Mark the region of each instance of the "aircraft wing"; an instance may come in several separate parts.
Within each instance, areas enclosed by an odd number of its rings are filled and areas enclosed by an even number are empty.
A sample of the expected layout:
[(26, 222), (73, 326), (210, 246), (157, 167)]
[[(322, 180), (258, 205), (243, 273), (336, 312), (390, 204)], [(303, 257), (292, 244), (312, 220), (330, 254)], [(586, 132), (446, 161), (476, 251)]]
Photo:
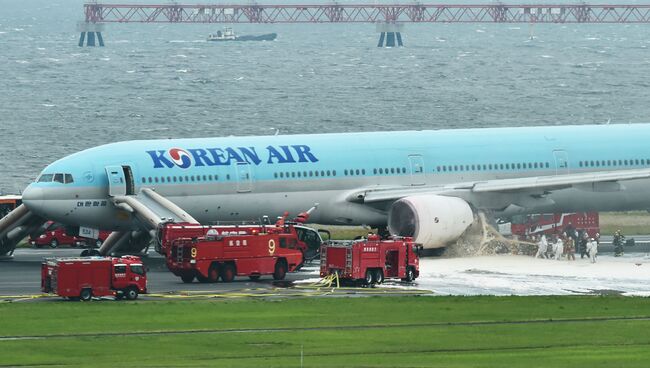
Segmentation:
[(396, 200), (409, 195), (422, 194), (452, 195), (459, 192), (484, 193), (504, 193), (522, 191), (527, 192), (546, 193), (571, 187), (579, 187), (594, 190), (601, 188), (605, 190), (615, 188), (620, 188), (618, 182), (629, 180), (645, 179), (650, 178), (650, 169), (639, 169), (595, 172), (506, 179), (485, 180), (469, 182), (462, 182), (450, 184), (433, 186), (400, 186), (367, 188), (358, 190), (352, 193), (347, 197), (349, 201), (368, 203)]

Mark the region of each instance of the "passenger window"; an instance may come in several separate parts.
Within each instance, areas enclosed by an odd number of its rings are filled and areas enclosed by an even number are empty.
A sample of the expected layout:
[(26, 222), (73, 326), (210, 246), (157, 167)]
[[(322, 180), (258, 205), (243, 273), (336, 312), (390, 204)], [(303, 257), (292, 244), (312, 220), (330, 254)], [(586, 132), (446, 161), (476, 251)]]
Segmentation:
[(126, 272), (126, 265), (115, 265), (114, 268), (114, 273), (117, 274), (125, 274)]
[(64, 179), (63, 174), (59, 173), (55, 174), (54, 173), (54, 177), (53, 181), (55, 182), (64, 183)]
[[(336, 176), (336, 170), (333, 170), (332, 173), (333, 176)], [(364, 173), (365, 175), (365, 171), (364, 169)]]
[(65, 181), (66, 185), (68, 183), (72, 183), (74, 182), (73, 178), (71, 174), (65, 174)]

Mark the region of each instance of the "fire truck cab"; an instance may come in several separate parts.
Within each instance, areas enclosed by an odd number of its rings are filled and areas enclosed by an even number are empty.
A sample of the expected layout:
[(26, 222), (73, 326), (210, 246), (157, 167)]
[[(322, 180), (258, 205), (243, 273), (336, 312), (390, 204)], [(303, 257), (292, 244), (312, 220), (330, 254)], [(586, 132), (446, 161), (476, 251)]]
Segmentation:
[(52, 293), (73, 300), (89, 300), (93, 297), (114, 296), (119, 300), (125, 297), (130, 300), (136, 299), (139, 293), (147, 293), (147, 278), (145, 269), (140, 258), (135, 256), (125, 256), (123, 257), (53, 258), (44, 259), (41, 269), (41, 290), (46, 293)]
[(376, 235), (370, 235), (367, 240), (349, 242), (328, 242), (321, 247), (320, 276), (337, 275), (343, 280), (360, 281), (367, 285), (374, 284), (380, 284), (387, 278), (397, 278), (408, 282), (412, 281), (419, 276), (419, 254), (420, 246), (412, 242), (411, 238), (395, 238), (387, 240), (382, 240)]

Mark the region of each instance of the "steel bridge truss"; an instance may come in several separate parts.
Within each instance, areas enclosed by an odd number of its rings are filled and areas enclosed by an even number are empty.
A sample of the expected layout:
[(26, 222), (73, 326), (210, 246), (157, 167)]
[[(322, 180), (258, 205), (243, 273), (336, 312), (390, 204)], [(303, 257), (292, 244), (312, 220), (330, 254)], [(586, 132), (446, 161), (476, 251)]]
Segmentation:
[(650, 23), (650, 5), (590, 5), (586, 4), (562, 5), (521, 5), (499, 4), (468, 5), (426, 4), (345, 4), (275, 5), (253, 4), (242, 5), (170, 4), (162, 5), (85, 3), (85, 22), (90, 23), (382, 23), (523, 23)]

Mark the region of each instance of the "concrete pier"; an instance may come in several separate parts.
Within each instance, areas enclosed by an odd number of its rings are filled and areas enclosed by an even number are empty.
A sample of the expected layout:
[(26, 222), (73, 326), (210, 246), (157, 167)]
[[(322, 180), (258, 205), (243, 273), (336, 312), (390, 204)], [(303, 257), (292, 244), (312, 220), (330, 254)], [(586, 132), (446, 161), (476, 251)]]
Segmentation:
[(403, 30), (403, 24), (399, 23), (376, 23), (376, 29), (380, 34), (379, 41), (377, 47), (388, 47), (403, 46), (403, 42), (402, 40), (401, 33)]
[(80, 33), (80, 36), (78, 46), (83, 48), (85, 40), (86, 46), (91, 47), (96, 46), (96, 38), (100, 47), (104, 47), (104, 43), (102, 35), (104, 24), (98, 23), (82, 22), (77, 23), (77, 28)]

